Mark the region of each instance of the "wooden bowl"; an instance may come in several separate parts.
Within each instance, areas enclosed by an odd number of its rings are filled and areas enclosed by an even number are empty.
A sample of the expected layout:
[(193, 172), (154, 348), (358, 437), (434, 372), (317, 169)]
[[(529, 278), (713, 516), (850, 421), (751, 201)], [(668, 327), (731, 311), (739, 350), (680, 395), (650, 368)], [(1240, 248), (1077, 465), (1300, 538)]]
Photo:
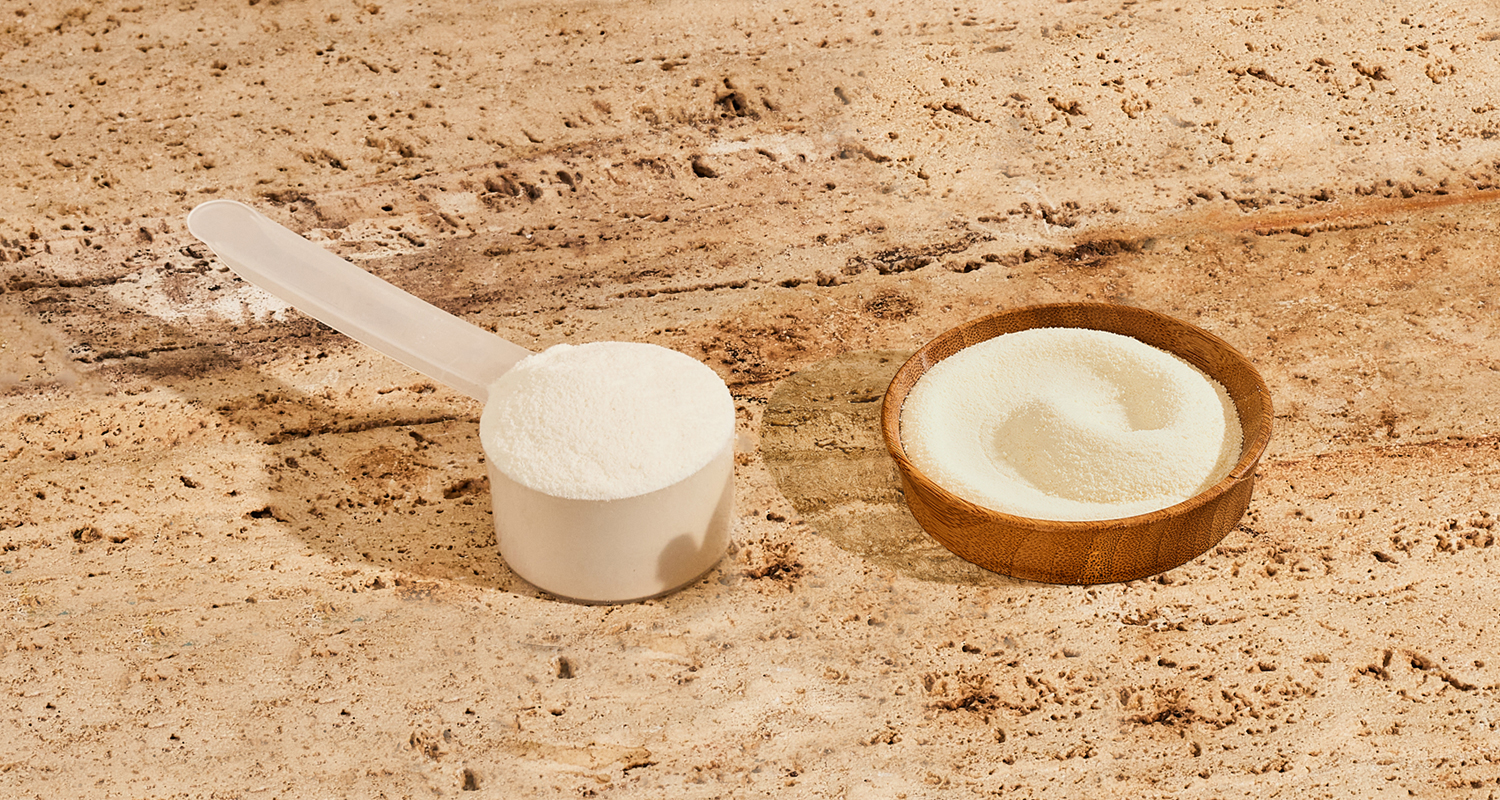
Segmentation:
[[(1223, 340), (1186, 322), (1144, 309), (1106, 304), (1068, 303), (1023, 307), (975, 320), (942, 334), (915, 353), (897, 372), (883, 400), (882, 425), (885, 443), (898, 468), (908, 506), (920, 526), (959, 557), (992, 571), (1022, 579), (1061, 584), (1092, 584), (1133, 580), (1166, 571), (1205, 553), (1238, 524), (1252, 496), (1256, 466), (1271, 436), (1273, 413), (1268, 389), (1252, 364)], [(1045, 327), (1089, 328), (1125, 335), (1178, 355), (1224, 385), (1235, 404), (1243, 430), (1242, 455), (1227, 476), (1201, 493), (1170, 507), (1141, 515), (1108, 520), (1062, 521), (1027, 518), (992, 510), (958, 497), (926, 477), (908, 458), (900, 437), (900, 417), (906, 395), (929, 368), (962, 349), (1006, 333)]]

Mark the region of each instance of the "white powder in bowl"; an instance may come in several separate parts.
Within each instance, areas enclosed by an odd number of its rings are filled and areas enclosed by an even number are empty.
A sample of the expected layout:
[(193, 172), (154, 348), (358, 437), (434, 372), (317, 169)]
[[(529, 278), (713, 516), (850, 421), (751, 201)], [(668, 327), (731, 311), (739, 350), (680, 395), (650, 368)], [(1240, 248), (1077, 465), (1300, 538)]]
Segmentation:
[(485, 412), (488, 432), (487, 452), (497, 468), (523, 486), (557, 497), (586, 500), (614, 500), (637, 496), (676, 484), (698, 472), (732, 443), (735, 407), (725, 384), (713, 370), (690, 356), (665, 348), (644, 343), (600, 342), (576, 346), (557, 345), (523, 360), (491, 384)]
[(1172, 506), (1213, 485), (1230, 472), (1242, 449), (1242, 432), (1235, 406), (1222, 385), (1179, 357), (1124, 335), (1083, 328), (1040, 328), (1002, 335), (961, 350), (928, 370), (908, 394), (901, 413), (901, 437), (909, 458), (925, 476), (962, 498), (997, 511), (1039, 519), (1084, 520), (1123, 518)]

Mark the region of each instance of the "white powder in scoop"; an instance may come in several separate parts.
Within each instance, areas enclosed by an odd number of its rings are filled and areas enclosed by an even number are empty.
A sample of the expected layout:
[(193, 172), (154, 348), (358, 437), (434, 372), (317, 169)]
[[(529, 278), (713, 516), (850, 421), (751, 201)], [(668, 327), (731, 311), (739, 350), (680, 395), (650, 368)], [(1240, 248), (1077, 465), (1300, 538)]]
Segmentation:
[(485, 411), (486, 449), (498, 469), (523, 486), (557, 497), (590, 500), (610, 500), (636, 496), (674, 485), (699, 471), (730, 445), (733, 437), (735, 409), (726, 385), (711, 368), (685, 354), (647, 343), (601, 342), (576, 346), (558, 345), (526, 358), (491, 384)]
[(908, 394), (901, 415), (901, 437), (910, 460), (929, 478), (955, 494), (981, 506), (1016, 515), (1053, 520), (1112, 519), (1155, 511), (1189, 498), (1225, 477), (1239, 458), (1243, 437), (1235, 406), (1223, 386), (1181, 358), (1127, 336), (1082, 328), (1041, 328), (1002, 335), (961, 350), (928, 370)]

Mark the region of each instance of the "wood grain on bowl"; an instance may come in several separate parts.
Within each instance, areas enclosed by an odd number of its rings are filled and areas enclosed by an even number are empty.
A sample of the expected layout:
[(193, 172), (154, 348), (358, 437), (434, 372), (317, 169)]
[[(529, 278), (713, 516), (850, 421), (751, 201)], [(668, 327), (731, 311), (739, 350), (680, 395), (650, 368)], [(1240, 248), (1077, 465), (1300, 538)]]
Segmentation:
[[(1109, 304), (1068, 303), (1023, 307), (976, 319), (943, 333), (916, 352), (898, 371), (883, 400), (882, 429), (886, 445), (900, 473), (907, 504), (923, 529), (955, 554), (984, 568), (1013, 577), (1062, 584), (1092, 584), (1134, 580), (1174, 568), (1206, 552), (1239, 523), (1253, 492), (1255, 468), (1271, 436), (1273, 414), (1269, 391), (1253, 365), (1224, 340), (1186, 322), (1145, 309)], [(1236, 407), (1245, 438), (1239, 459), (1228, 475), (1208, 489), (1180, 503), (1155, 512), (1113, 520), (1065, 521), (1034, 519), (999, 512), (962, 499), (925, 476), (907, 457), (899, 432), (904, 399), (929, 368), (963, 349), (1006, 333), (1046, 327), (1090, 328), (1128, 336), (1180, 356), (1225, 386)]]

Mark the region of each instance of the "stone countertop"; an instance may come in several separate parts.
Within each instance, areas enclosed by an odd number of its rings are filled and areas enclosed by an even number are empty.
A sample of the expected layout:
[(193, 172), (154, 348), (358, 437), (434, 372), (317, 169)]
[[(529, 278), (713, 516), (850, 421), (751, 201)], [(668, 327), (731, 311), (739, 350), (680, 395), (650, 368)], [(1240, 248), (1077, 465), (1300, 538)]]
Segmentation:
[[(1461, 3), (1022, 3), (996, 9), (901, 2), (566, 4), (137, 1), (13, 6), (0, 19), (0, 354), (0, 474), (15, 490), (0, 506), (1, 795), (121, 797), (534, 796), (637, 797), (1262, 796), (1368, 796), (1496, 785), (1494, 529), (1500, 510), (1500, 322), (1494, 265), (1500, 192), (1500, 25)], [(1243, 524), (1204, 556), (1153, 579), (1087, 588), (1027, 584), (970, 567), (925, 537), (905, 510), (875, 422), (884, 383), (905, 355), (953, 324), (1005, 307), (1064, 299), (1129, 303), (1181, 317), (1227, 339), (1257, 364), (1273, 392), (1278, 426)], [(240, 282), (184, 230), (185, 212), (215, 196), (241, 199), (384, 278), (527, 347), (612, 339), (656, 342), (699, 357), (727, 380), (739, 411), (734, 544), (718, 569), (683, 592), (638, 604), (587, 607), (546, 598), (511, 573), (496, 552), (474, 402), (358, 346)]]

